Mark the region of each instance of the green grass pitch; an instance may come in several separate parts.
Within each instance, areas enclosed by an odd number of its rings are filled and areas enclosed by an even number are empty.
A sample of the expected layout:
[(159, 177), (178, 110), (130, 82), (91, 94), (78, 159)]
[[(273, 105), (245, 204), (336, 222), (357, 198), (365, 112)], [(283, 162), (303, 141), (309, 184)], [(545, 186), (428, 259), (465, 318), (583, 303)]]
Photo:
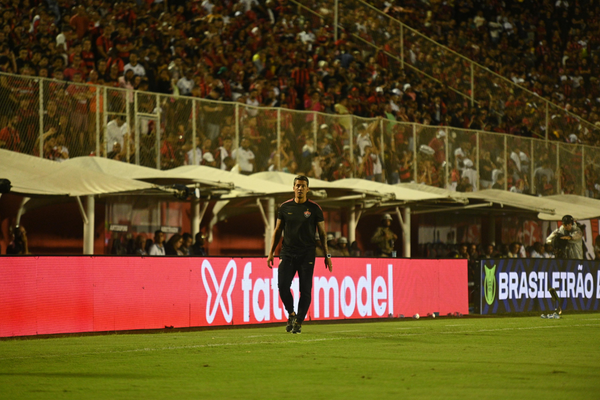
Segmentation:
[(377, 399), (600, 399), (600, 314), (574, 314), (555, 321), (538, 317), (460, 318), (428, 318), (360, 323), (305, 323), (301, 335), (286, 334), (283, 324), (249, 328), (179, 332), (0, 340), (0, 399)]

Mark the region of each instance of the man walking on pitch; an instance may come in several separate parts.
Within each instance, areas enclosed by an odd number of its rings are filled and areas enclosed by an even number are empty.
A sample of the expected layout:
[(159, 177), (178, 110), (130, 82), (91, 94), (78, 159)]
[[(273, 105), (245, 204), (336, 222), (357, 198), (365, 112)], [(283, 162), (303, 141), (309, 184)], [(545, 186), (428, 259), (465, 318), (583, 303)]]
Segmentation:
[[(321, 244), (326, 255), (325, 262), (325, 267), (332, 271), (332, 261), (327, 246), (324, 219), (322, 210), (318, 204), (307, 198), (309, 187), (309, 179), (305, 176), (299, 175), (294, 180), (293, 188), (294, 192), (294, 198), (281, 204), (279, 208), (278, 217), (267, 262), (270, 269), (273, 265), (274, 253), (283, 233), (284, 238), (280, 258), (278, 273), (278, 284), (280, 297), (289, 316), (286, 331), (294, 333), (301, 333), (301, 326), (310, 306), (316, 247), (315, 233), (318, 229)], [(300, 291), (300, 297), (297, 314), (294, 311), (294, 302), (290, 288), (296, 272), (298, 272)]]

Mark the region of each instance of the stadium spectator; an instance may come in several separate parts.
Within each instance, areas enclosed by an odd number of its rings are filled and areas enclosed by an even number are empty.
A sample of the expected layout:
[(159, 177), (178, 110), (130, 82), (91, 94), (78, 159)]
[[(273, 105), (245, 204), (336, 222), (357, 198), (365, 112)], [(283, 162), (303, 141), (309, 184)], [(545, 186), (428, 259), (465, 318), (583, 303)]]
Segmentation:
[(165, 255), (172, 256), (181, 256), (185, 255), (181, 248), (183, 244), (183, 237), (175, 232), (171, 237), (164, 246)]
[(395, 241), (399, 238), (390, 228), (392, 219), (391, 215), (386, 213), (381, 219), (381, 226), (377, 228), (377, 229), (371, 238), (371, 242), (377, 246), (377, 256), (384, 257), (392, 257), (395, 250)]
[(197, 256), (206, 256), (208, 255), (207, 251), (204, 246), (205, 244), (204, 236), (205, 235), (200, 232), (195, 235), (195, 241), (193, 245), (191, 246), (190, 251), (190, 255)]
[(25, 255), (30, 254), (29, 250), (27, 234), (26, 229), (22, 226), (16, 226), (12, 231), (12, 240), (7, 247), (6, 252), (7, 255)]
[(156, 230), (154, 236), (154, 242), (150, 247), (148, 251), (148, 255), (155, 256), (164, 256), (165, 254), (165, 248), (164, 244), (165, 240), (165, 233), (160, 230)]

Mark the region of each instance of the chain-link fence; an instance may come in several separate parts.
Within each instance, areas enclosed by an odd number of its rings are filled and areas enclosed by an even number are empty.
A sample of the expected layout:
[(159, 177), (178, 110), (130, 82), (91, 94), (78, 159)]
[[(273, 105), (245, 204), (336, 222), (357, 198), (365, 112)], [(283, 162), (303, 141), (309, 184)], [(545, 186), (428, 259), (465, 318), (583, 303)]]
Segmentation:
[(2, 89), (7, 95), (0, 100), (0, 147), (57, 161), (79, 156), (100, 156), (158, 169), (166, 169), (184, 165), (206, 165), (247, 174), (268, 170), (301, 173), (329, 181), (352, 177), (388, 183), (411, 182), (462, 191), (496, 188), (540, 195), (564, 193), (600, 198), (600, 149), (589, 146), (443, 126), (429, 126), (382, 118), (361, 118), (347, 113), (348, 99), (334, 106), (338, 113), (325, 113), (212, 101), (190, 97), (179, 97), (85, 84), (0, 74)]

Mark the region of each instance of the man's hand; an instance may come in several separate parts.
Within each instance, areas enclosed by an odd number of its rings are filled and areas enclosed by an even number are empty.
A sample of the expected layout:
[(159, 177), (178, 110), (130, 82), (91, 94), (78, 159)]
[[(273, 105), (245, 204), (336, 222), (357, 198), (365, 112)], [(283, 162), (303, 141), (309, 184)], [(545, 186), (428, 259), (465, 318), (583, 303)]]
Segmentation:
[(268, 266), (271, 270), (273, 266), (274, 257), (272, 253), (271, 252), (268, 256), (267, 263)]
[(332, 272), (332, 259), (327, 257), (325, 257), (325, 266), (328, 270), (329, 268), (329, 272)]
[(562, 236), (561, 239), (566, 240), (570, 240), (573, 238), (570, 236)]

